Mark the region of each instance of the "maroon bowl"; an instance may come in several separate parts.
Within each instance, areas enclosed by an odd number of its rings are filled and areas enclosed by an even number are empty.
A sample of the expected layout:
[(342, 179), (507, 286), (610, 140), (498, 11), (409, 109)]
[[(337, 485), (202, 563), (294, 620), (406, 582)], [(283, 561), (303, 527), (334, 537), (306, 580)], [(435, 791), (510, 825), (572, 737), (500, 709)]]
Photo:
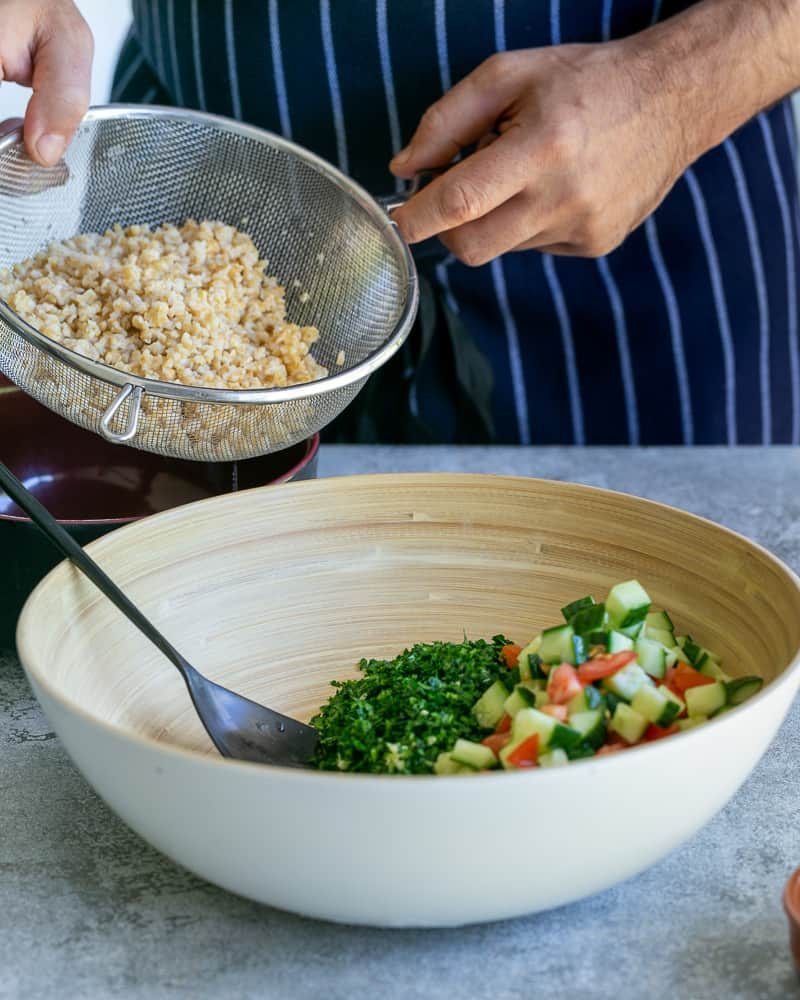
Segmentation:
[(785, 911), (789, 922), (790, 942), (790, 948), (797, 973), (800, 979), (800, 868), (795, 871), (787, 882), (783, 898)]
[[(124, 524), (188, 502), (251, 487), (316, 477), (319, 436), (274, 454), (235, 463), (197, 463), (173, 459), (115, 445), (64, 420), (23, 393), (0, 375), (0, 459), (13, 471), (82, 545)], [(0, 648), (13, 646), (15, 623), (26, 598), (38, 582), (62, 557), (0, 489)]]

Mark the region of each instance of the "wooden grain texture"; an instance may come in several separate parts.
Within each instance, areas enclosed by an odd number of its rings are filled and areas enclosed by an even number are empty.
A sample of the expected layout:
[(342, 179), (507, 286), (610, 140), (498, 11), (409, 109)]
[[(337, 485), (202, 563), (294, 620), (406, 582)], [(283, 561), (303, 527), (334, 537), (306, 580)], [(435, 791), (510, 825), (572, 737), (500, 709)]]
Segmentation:
[[(91, 545), (92, 554), (174, 643), (202, 671), (242, 693), (301, 718), (308, 718), (328, 696), (330, 679), (353, 676), (360, 656), (391, 656), (417, 641), (505, 634), (522, 643), (559, 618), (560, 606), (590, 591), (601, 599), (613, 582), (638, 577), (659, 606), (667, 606), (679, 628), (720, 652), (731, 674), (756, 672), (771, 680), (789, 665), (800, 647), (800, 591), (797, 578), (768, 553), (719, 526), (665, 506), (623, 495), (571, 484), (475, 475), (393, 475), (342, 478), (251, 491), (184, 507), (127, 527)], [(20, 624), (35, 656), (37, 679), (92, 714), (128, 730), (205, 752), (212, 750), (176, 672), (71, 566), (61, 565), (39, 586)]]

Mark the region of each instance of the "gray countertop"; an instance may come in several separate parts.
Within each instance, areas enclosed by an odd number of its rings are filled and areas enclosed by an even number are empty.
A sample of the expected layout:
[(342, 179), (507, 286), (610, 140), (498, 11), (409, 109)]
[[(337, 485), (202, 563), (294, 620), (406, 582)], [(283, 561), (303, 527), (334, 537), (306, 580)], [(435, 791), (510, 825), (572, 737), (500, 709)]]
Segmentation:
[[(767, 755), (730, 804), (700, 834), (649, 871), (612, 890), (556, 911), (498, 924), (439, 931), (383, 931), (322, 924), (270, 909), (225, 893), (176, 867), (142, 842), (109, 811), (75, 771), (32, 696), (14, 656), (0, 653), (0, 997), (46, 1000), (62, 998), (306, 998), (388, 1000), (548, 997), (632, 1000), (777, 1000), (800, 994), (790, 966), (780, 892), (791, 870), (800, 863), (800, 705), (796, 705)], [(800, 571), (800, 452), (787, 449), (677, 450), (457, 448), (323, 448), (320, 463), (321, 475), (392, 471), (477, 471), (569, 479), (649, 496), (715, 519), (763, 543)], [(587, 850), (603, 853), (587, 826)]]

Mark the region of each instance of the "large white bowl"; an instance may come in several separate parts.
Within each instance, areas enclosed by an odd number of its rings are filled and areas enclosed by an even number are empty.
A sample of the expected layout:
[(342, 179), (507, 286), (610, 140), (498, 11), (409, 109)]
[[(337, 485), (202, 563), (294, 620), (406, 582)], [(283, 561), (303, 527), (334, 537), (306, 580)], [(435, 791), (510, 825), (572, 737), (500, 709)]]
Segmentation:
[(389, 926), (440, 926), (503, 918), (567, 903), (623, 880), (658, 860), (706, 823), (729, 799), (764, 752), (790, 706), (800, 681), (800, 580), (764, 550), (727, 530), (682, 512), (631, 497), (574, 485), (481, 476), (356, 477), (258, 490), (194, 504), (127, 527), (91, 545), (92, 554), (199, 669), (252, 698), (307, 719), (328, 695), (330, 678), (351, 676), (361, 655), (392, 655), (416, 641), (506, 634), (521, 642), (557, 618), (560, 605), (587, 592), (604, 593), (613, 582), (636, 575), (686, 630), (721, 652), (732, 673), (762, 673), (770, 682), (752, 701), (702, 728), (638, 749), (561, 769), (460, 778), (363, 776), (282, 769), (226, 761), (218, 758), (194, 715), (179, 675), (75, 569), (63, 563), (42, 582), (24, 608), (17, 637), (20, 656), (39, 700), (75, 763), (106, 802), (141, 836), (184, 867), (232, 891), (279, 907), (330, 920)]

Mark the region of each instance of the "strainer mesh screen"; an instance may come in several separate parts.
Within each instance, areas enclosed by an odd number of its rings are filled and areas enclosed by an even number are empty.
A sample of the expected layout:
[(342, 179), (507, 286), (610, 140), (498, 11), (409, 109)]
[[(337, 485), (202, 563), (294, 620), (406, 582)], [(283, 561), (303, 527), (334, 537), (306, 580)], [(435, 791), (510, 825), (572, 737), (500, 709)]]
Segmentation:
[[(378, 205), (365, 207), (334, 177), (265, 136), (236, 131), (188, 114), (118, 110), (114, 116), (90, 113), (65, 156), (69, 177), (61, 167), (60, 184), (52, 184), (54, 173), (32, 164), (16, 142), (0, 152), (0, 266), (7, 266), (36, 252), (51, 241), (87, 231), (102, 231), (113, 225), (181, 223), (187, 218), (222, 220), (247, 232), (287, 292), (287, 315), (293, 322), (320, 328), (313, 355), (334, 374), (350, 370), (392, 339), (403, 339), (409, 292), (409, 267), (398, 241), (390, 238), (391, 227)], [(354, 397), (367, 379), (358, 372), (345, 385), (327, 390), (325, 378), (314, 384), (314, 393), (278, 402), (230, 402), (228, 393), (215, 393), (222, 401), (170, 398), (168, 382), (159, 384), (159, 396), (146, 391), (133, 446), (169, 456), (207, 461), (242, 459), (293, 445), (328, 424)], [(87, 429), (98, 431), (101, 417), (120, 389), (82, 370), (80, 357), (72, 354), (72, 365), (40, 349), (0, 316), (0, 370), (40, 402)], [(115, 429), (125, 426), (127, 403), (115, 417)], [(335, 365), (339, 353), (344, 352), (345, 366)]]

